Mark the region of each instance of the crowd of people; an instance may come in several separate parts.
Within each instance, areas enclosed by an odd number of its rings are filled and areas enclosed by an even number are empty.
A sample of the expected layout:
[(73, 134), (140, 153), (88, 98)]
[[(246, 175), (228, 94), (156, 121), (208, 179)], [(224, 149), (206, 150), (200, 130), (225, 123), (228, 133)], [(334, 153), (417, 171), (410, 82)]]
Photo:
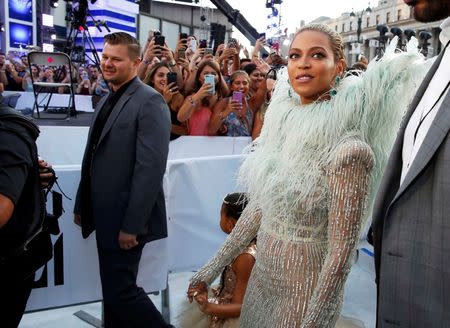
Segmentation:
[[(251, 54), (232, 38), (227, 45), (220, 44), (213, 55), (212, 48), (207, 48), (204, 40), (197, 41), (196, 36), (188, 36), (182, 33), (175, 49), (170, 49), (166, 43), (157, 46), (154, 35), (161, 37), (159, 32), (150, 31), (148, 40), (141, 55), (142, 59), (138, 69), (138, 76), (162, 95), (170, 108), (172, 126), (171, 141), (182, 135), (205, 136), (251, 136), (255, 138), (260, 134), (265, 111), (270, 100), (271, 90), (274, 84), (273, 76), (266, 77), (271, 69), (281, 67), (287, 63), (275, 52), (263, 57), (261, 51), (266, 42), (263, 38), (258, 39)], [(74, 63), (71, 71), (67, 65), (55, 68), (35, 65), (29, 67), (27, 55), (12, 53), (6, 55), (0, 52), (0, 82), (6, 91), (33, 91), (32, 82), (69, 82), (71, 75), (75, 86), (75, 94), (93, 95), (94, 106), (101, 97), (109, 93), (109, 87), (97, 66)], [(49, 92), (69, 93), (68, 88), (60, 87)], [(211, 80), (205, 82), (205, 76)]]
[[(409, 3), (416, 19), (425, 22), (445, 19), (440, 37), (444, 49), (437, 58), (427, 61), (418, 50), (416, 39), (412, 39), (405, 52), (396, 52), (396, 38), (379, 60), (359, 65), (366, 72), (348, 74), (342, 37), (327, 25), (309, 24), (298, 30), (290, 46), (287, 67), (276, 72), (277, 81), (272, 94), (267, 80), (272, 63), (262, 60), (256, 50), (249, 62), (239, 60), (240, 46), (233, 41), (212, 54), (202, 46), (191, 50), (192, 38), (182, 35), (174, 52), (168, 49), (159, 35), (151, 35), (142, 55), (136, 38), (122, 32), (106, 35), (101, 61), (102, 73), (111, 91), (99, 102), (86, 145), (74, 211), (74, 223), (80, 226), (84, 239), (95, 231), (103, 296), (105, 327), (170, 327), (136, 281), (143, 247), (147, 242), (168, 237), (163, 181), (171, 135), (253, 135), (255, 126), (263, 126), (240, 168), (239, 183), (246, 192), (225, 195), (220, 212), (220, 227), (229, 236), (213, 257), (194, 274), (187, 289), (187, 297), (201, 312), (200, 316), (185, 312), (190, 327), (254, 328), (267, 327), (333, 328), (339, 323), (345, 283), (351, 268), (353, 256), (367, 217), (372, 219), (370, 238), (374, 245), (377, 292), (376, 327), (450, 327), (448, 251), (450, 195), (450, 91), (450, 7), (448, 1), (424, 0)], [(0, 309), (2, 320), (10, 319), (11, 327), (18, 324), (30, 292), (30, 278), (34, 271), (24, 273), (5, 264), (30, 261), (29, 247), (19, 247), (20, 252), (6, 252), (12, 237), (32, 213), (21, 201), (41, 187), (50, 167), (24, 145), (23, 126), (27, 125), (32, 145), (38, 134), (37, 129), (6, 108), (0, 117), (0, 134), (8, 143), (0, 143), (0, 296), (9, 301), (9, 307)], [(222, 273), (219, 289), (210, 290), (210, 284)], [(360, 327), (356, 322), (347, 322), (344, 327)], [(23, 246), (20, 240), (14, 239), (15, 246)], [(24, 195), (20, 186), (28, 186)]]
[[(29, 66), (27, 54), (20, 54), (10, 51), (8, 54), (0, 53), (0, 84), (1, 82), (5, 91), (33, 91), (33, 82), (55, 82), (68, 83), (70, 80), (70, 70), (68, 65), (57, 67), (33, 64)], [(72, 62), (72, 78), (76, 88), (73, 92), (83, 95), (93, 95), (101, 97), (109, 92), (108, 86), (96, 66), (92, 64), (82, 64)], [(68, 93), (69, 91), (63, 87), (50, 91), (61, 93)]]
[(201, 136), (251, 136), (255, 138), (260, 135), (264, 113), (270, 100), (271, 91), (275, 80), (267, 75), (273, 67), (279, 68), (287, 63), (275, 52), (262, 59), (261, 51), (265, 43), (263, 38), (257, 40), (254, 48), (251, 54), (238, 43), (235, 39), (231, 39), (227, 44), (220, 44), (213, 54), (213, 49), (207, 48), (205, 40), (198, 40), (195, 36), (191, 36), (181, 33), (175, 49), (170, 49), (167, 45), (160, 42), (162, 37), (160, 33), (151, 31), (142, 54), (142, 61), (138, 70), (138, 75), (145, 83), (150, 85), (162, 94), (170, 109), (172, 126), (171, 141), (182, 135)]

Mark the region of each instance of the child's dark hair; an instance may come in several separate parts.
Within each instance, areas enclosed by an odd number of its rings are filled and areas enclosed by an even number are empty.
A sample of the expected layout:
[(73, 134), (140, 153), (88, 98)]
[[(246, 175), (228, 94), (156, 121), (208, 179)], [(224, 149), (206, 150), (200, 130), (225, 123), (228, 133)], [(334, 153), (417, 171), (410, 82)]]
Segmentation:
[(238, 220), (248, 203), (248, 197), (247, 193), (239, 192), (241, 193), (233, 193), (227, 194), (223, 200), (223, 205), (222, 205), (224, 212), (226, 216), (234, 218), (236, 220)]

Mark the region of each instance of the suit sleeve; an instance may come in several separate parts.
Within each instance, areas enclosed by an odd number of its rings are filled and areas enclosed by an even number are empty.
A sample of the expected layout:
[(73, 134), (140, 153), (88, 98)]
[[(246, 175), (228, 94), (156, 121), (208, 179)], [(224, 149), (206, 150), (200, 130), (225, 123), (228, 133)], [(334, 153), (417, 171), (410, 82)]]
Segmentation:
[(158, 195), (162, 187), (162, 182), (166, 167), (169, 146), (171, 125), (170, 120), (169, 110), (163, 98), (158, 94), (154, 94), (147, 99), (141, 106), (138, 112), (138, 124), (136, 139), (136, 152), (135, 165), (131, 185), (128, 207), (126, 211), (121, 230), (127, 233), (141, 235), (146, 233), (149, 217)]

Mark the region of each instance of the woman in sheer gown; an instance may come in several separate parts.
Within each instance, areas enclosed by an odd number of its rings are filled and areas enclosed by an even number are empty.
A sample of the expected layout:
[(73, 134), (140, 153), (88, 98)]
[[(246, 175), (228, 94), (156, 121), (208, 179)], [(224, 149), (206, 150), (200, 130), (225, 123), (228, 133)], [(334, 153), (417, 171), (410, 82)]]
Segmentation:
[(402, 116), (413, 93), (429, 65), (417, 51), (417, 43), (409, 45), (407, 52), (397, 54), (395, 39), (381, 60), (372, 63), (362, 76), (350, 75), (340, 79), (346, 67), (341, 37), (325, 25), (309, 25), (298, 31), (290, 47), (287, 71), (280, 74), (260, 137), (255, 142), (240, 170), (240, 180), (249, 192), (250, 202), (238, 223), (221, 248), (211, 260), (193, 276), (187, 295), (191, 298), (194, 292), (202, 290), (218, 276), (224, 266), (257, 235), (258, 255), (247, 287), (241, 314), (241, 327), (273, 328), (282, 327), (334, 327), (339, 316), (342, 304), (344, 285), (350, 270), (352, 255), (356, 247), (365, 214), (370, 209), (372, 197), (380, 178)]

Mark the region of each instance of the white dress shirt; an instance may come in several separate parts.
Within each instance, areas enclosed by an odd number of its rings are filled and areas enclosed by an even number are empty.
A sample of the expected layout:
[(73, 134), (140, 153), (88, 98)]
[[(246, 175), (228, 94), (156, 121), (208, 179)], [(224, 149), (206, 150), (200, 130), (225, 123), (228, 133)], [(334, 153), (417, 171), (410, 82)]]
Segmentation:
[[(407, 125), (404, 136), (402, 154), (402, 160), (403, 160), (400, 184), (403, 183), (405, 177), (419, 149), (422, 144), (439, 109), (444, 99), (450, 88), (447, 87), (450, 80), (450, 45), (446, 49), (440, 64), (429, 84), (422, 98), (413, 113)], [(447, 45), (450, 39), (450, 16), (441, 25), (440, 40), (443, 46)], [(439, 100), (439, 96), (443, 93), (442, 97)]]

